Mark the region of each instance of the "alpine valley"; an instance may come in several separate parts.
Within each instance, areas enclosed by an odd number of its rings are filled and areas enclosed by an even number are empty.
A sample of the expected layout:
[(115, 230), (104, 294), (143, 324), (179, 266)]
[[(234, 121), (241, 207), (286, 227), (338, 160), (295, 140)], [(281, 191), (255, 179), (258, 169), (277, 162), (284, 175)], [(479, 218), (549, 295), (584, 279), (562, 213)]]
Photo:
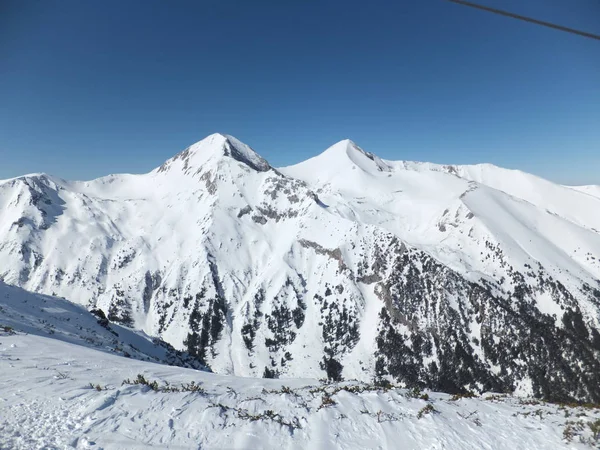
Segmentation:
[(383, 160), (346, 139), (317, 156), (295, 166), (275, 168), (245, 144), (230, 136), (214, 134), (184, 150), (147, 175), (113, 175), (86, 182), (70, 182), (41, 173), (0, 181), (0, 278), (5, 290), (20, 289), (66, 299), (107, 318), (121, 335), (135, 331), (135, 340), (148, 335), (169, 343), (132, 356), (140, 359), (168, 351), (171, 363), (195, 367), (188, 359), (208, 365), (216, 374), (273, 378), (322, 378), (396, 384), (448, 393), (493, 392), (525, 394), (553, 401), (600, 401), (600, 188), (561, 186), (529, 174), (488, 165), (454, 166)]

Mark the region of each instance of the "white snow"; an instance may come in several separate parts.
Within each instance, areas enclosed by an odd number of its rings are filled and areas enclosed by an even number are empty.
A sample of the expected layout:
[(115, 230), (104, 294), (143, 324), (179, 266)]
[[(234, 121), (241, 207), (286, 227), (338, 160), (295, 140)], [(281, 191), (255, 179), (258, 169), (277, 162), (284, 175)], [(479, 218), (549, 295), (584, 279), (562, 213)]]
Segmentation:
[(578, 191), (586, 193), (595, 197), (600, 198), (600, 186), (598, 185), (588, 185), (586, 186), (572, 186), (571, 188)]
[[(581, 408), (565, 408), (522, 398), (502, 396), (496, 399), (488, 395), (477, 398), (452, 400), (449, 395), (428, 392), (429, 400), (413, 398), (404, 389), (378, 390), (353, 393), (339, 388), (367, 387), (353, 382), (324, 385), (315, 380), (270, 380), (229, 377), (124, 358), (45, 336), (18, 334), (0, 333), (0, 449), (134, 449), (138, 448), (201, 449), (360, 449), (505, 449), (509, 450), (526, 449), (590, 448), (594, 443), (588, 424), (600, 419), (600, 411)], [(148, 380), (177, 387), (192, 382), (200, 386), (205, 392), (156, 392), (145, 386), (122, 384), (125, 379), (135, 380), (140, 373)], [(576, 422), (576, 434), (570, 444), (562, 437), (568, 420)], [(436, 410), (419, 418), (418, 413), (429, 404)], [(327, 395), (335, 404), (322, 406)]]

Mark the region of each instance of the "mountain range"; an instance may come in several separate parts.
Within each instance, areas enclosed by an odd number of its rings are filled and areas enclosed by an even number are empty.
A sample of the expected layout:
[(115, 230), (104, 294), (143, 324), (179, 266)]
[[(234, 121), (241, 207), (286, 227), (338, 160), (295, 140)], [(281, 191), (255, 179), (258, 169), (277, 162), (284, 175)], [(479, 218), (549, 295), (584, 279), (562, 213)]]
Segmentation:
[(568, 187), (524, 173), (488, 165), (461, 166), (384, 160), (345, 139), (314, 158), (293, 166), (275, 168), (251, 148), (230, 135), (213, 134), (186, 149), (146, 175), (112, 175), (90, 181), (67, 181), (41, 173), (0, 181), (0, 282), (40, 294), (62, 297), (105, 316), (115, 327), (132, 328), (163, 341), (219, 374), (274, 378), (321, 378), (397, 384), (451, 393), (494, 391), (522, 393), (556, 401), (600, 401), (600, 186)]

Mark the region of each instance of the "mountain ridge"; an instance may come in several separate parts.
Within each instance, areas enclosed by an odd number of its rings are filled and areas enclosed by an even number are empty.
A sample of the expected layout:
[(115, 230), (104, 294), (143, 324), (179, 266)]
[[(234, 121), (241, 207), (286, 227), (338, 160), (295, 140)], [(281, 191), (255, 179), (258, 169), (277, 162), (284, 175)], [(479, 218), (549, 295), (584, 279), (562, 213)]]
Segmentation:
[(345, 139), (303, 164), (276, 169), (252, 149), (231, 136), (215, 134), (197, 142), (145, 175), (112, 175), (87, 182), (53, 182), (49, 178), (0, 184), (0, 246), (0, 279), (35, 292), (60, 295), (88, 307), (104, 310), (109, 320), (140, 329), (190, 353), (218, 373), (247, 376), (376, 379), (452, 392), (489, 389), (524, 392), (555, 399), (600, 399), (599, 374), (600, 237), (595, 197), (530, 176), (467, 166), (442, 166), (383, 160)]

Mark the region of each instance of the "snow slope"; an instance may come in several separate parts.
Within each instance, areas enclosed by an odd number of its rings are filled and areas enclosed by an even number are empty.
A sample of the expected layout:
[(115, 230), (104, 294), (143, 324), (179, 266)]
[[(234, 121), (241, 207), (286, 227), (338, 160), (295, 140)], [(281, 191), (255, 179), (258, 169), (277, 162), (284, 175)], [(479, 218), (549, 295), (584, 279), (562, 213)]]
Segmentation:
[(207, 368), (188, 355), (177, 351), (159, 339), (149, 337), (142, 332), (129, 329), (114, 323), (110, 323), (103, 316), (98, 316), (78, 305), (63, 299), (31, 293), (19, 288), (0, 283), (0, 325), (7, 331), (11, 329), (37, 336), (46, 337), (129, 358), (203, 370)]
[(0, 181), (0, 280), (34, 292), (58, 295), (76, 303), (102, 310), (111, 322), (130, 326), (160, 338), (210, 366), (217, 373), (243, 376), (380, 380), (450, 392), (495, 390), (523, 392), (546, 398), (600, 400), (600, 198), (526, 174), (490, 166), (450, 166), (383, 160), (346, 139), (297, 166), (275, 169), (256, 152), (231, 136), (214, 134), (193, 145), (146, 175), (113, 175), (86, 182), (71, 182), (40, 174)]
[[(280, 169), (283, 173), (307, 181), (331, 207), (338, 208), (343, 216), (383, 227), (418, 247), (425, 248), (448, 264), (455, 263), (440, 253), (460, 253), (463, 262), (452, 266), (462, 271), (472, 269), (487, 273), (490, 269), (481, 265), (479, 242), (471, 236), (460, 237), (456, 235), (480, 231), (489, 235), (490, 239), (498, 239), (498, 233), (490, 232), (489, 228), (515, 228), (515, 222), (524, 220), (524, 208), (529, 209), (531, 218), (518, 236), (513, 236), (512, 242), (498, 242), (505, 252), (531, 252), (523, 245), (541, 236), (554, 244), (570, 260), (575, 260), (576, 264), (570, 267), (571, 274), (587, 281), (600, 279), (600, 266), (590, 259), (590, 255), (600, 255), (600, 199), (519, 171), (503, 169), (489, 164), (470, 166), (444, 166), (426, 163), (384, 161), (365, 157), (363, 150), (350, 141), (342, 141), (316, 157), (295, 166)], [(569, 263), (556, 260), (556, 254), (533, 257), (545, 267), (554, 266), (558, 269)], [(493, 198), (500, 200), (510, 216), (500, 220), (496, 216), (499, 204)], [(523, 255), (518, 263), (529, 263), (529, 259)], [(478, 208), (474, 203), (474, 197), (482, 198)], [(467, 215), (473, 222), (463, 221)], [(545, 247), (537, 245), (539, 252)]]
[[(600, 410), (546, 404), (529, 399), (487, 395), (477, 398), (452, 399), (449, 395), (429, 393), (426, 399), (418, 398), (423, 394), (394, 388), (387, 390), (353, 382), (325, 385), (313, 380), (265, 380), (232, 377), (132, 360), (87, 347), (33, 334), (10, 334), (0, 331), (0, 447), (13, 450), (39, 448), (68, 449), (250, 449), (398, 449), (444, 448), (449, 449), (592, 449), (598, 442), (588, 425), (600, 420)], [(192, 382), (203, 390), (194, 392), (160, 392), (166, 384), (177, 389)], [(157, 381), (159, 392), (145, 385), (122, 384), (126, 380), (136, 380), (139, 373), (150, 382)]]
[(600, 198), (600, 186), (596, 185), (590, 185), (586, 186), (576, 186), (570, 187), (573, 189), (577, 191), (583, 192), (598, 198)]

